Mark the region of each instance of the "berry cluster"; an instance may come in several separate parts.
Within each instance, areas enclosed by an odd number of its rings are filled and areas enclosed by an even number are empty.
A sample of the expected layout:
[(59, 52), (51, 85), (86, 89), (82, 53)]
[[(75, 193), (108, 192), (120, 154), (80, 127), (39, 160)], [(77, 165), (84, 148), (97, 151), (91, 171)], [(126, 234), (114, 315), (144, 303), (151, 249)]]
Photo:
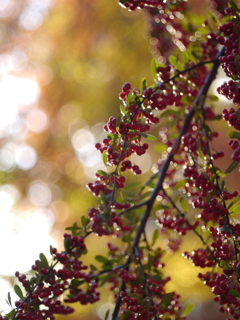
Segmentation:
[[(234, 108), (230, 108), (229, 112), (227, 109), (223, 109), (222, 113), (223, 117), (224, 120), (228, 122), (229, 126), (233, 126), (236, 130), (240, 131), (240, 109), (235, 110)], [(240, 96), (240, 87), (239, 89), (239, 98)]]
[[(54, 314), (68, 315), (75, 310), (65, 303), (79, 302), (84, 305), (88, 303), (93, 303), (99, 300), (99, 292), (96, 291), (97, 283), (91, 279), (92, 271), (85, 272), (88, 268), (78, 258), (87, 250), (83, 238), (64, 233), (64, 243), (66, 248), (66, 252), (58, 252), (56, 248), (52, 248), (51, 251), (53, 258), (53, 265), (50, 266), (44, 255), (40, 254), (40, 260), (37, 260), (31, 269), (36, 273), (29, 280), (26, 275), (22, 275), (17, 271), (15, 274), (19, 281), (22, 285), (26, 292), (25, 297), (18, 286), (17, 294), (22, 298), (15, 302), (16, 309), (15, 314), (15, 318), (21, 320), (55, 320)], [(85, 293), (79, 286), (84, 282), (88, 284)], [(58, 262), (62, 264), (62, 268), (54, 269)], [(68, 296), (62, 300), (58, 298), (64, 294)], [(5, 320), (6, 317), (1, 318)]]
[(184, 252), (183, 255), (186, 258), (192, 261), (195, 266), (203, 268), (207, 267), (211, 267), (215, 265), (216, 263), (212, 254), (212, 253), (207, 250), (203, 248), (200, 248), (193, 251), (192, 254), (187, 253), (189, 252)]

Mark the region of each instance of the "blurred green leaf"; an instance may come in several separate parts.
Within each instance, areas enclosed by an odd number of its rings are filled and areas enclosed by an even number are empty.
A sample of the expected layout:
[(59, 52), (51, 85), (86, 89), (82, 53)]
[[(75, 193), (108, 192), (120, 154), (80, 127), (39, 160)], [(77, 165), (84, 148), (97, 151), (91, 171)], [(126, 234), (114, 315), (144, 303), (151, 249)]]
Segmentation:
[(194, 308), (194, 305), (192, 304), (188, 304), (184, 309), (181, 316), (184, 317), (188, 315)]
[(14, 290), (17, 295), (20, 299), (24, 299), (24, 296), (20, 287), (16, 284), (14, 286)]

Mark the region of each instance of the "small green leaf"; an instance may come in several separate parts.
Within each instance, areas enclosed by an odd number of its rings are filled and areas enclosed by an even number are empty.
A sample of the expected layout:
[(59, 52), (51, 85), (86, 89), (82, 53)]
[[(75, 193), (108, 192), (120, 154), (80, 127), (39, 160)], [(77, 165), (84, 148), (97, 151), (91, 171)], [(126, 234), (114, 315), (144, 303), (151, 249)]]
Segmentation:
[(66, 252), (70, 253), (71, 249), (70, 244), (70, 240), (67, 236), (67, 238), (64, 238), (64, 248)]
[(122, 115), (125, 116), (123, 115), (127, 114), (127, 112), (121, 104), (120, 106), (120, 110)]
[(73, 236), (77, 235), (79, 233), (76, 231), (83, 229), (79, 227), (75, 221), (71, 227), (67, 227), (66, 230), (71, 231)]
[(231, 213), (235, 214), (239, 214), (240, 212), (240, 205), (238, 204), (237, 204), (231, 208), (230, 213), (233, 214)]
[(169, 293), (165, 294), (161, 301), (160, 306), (159, 304), (159, 309), (163, 309), (167, 308), (171, 301), (173, 293), (172, 295), (172, 293)]
[(78, 288), (79, 285), (85, 282), (82, 280), (74, 279), (72, 280), (71, 281), (71, 287), (75, 289)]
[[(156, 281), (161, 281), (162, 279), (162, 277), (160, 275), (156, 274), (151, 277), (151, 278)], [(161, 303), (162, 303), (162, 302), (161, 301)]]
[(230, 1), (228, 2), (228, 6), (232, 11), (234, 13), (238, 13), (239, 11), (237, 6), (234, 1)]
[(4, 320), (6, 317), (6, 320), (10, 320), (15, 318), (16, 316), (16, 310), (14, 309), (12, 310), (4, 316)]
[(236, 196), (238, 197), (234, 198), (234, 200), (232, 201), (228, 207), (228, 209), (232, 209), (232, 208), (234, 205), (235, 204), (240, 200), (240, 196)]
[(90, 264), (90, 269), (93, 271), (97, 271), (98, 270), (94, 265)]
[(181, 71), (185, 70), (184, 69), (182, 65), (175, 56), (172, 55), (168, 58), (170, 63), (177, 69)]
[(219, 264), (220, 267), (225, 270), (232, 270), (232, 266), (231, 268), (228, 263), (226, 262), (228, 261), (222, 260), (221, 260)]
[(105, 171), (101, 170), (99, 170), (96, 172), (100, 175), (104, 176), (108, 175)]
[(10, 297), (10, 292), (8, 292), (8, 296), (7, 300), (6, 300), (9, 306), (12, 307), (11, 296)]
[(104, 319), (104, 320), (108, 320), (109, 315), (110, 311), (109, 309), (108, 309), (105, 314)]
[(177, 182), (174, 186), (175, 189), (179, 189), (183, 187), (184, 185), (185, 187), (186, 181), (187, 180), (181, 180)]
[(84, 228), (88, 225), (89, 221), (89, 220), (86, 216), (82, 215), (84, 216), (81, 216), (81, 223), (83, 228)]
[(108, 259), (105, 257), (101, 255), (97, 255), (95, 258), (95, 260), (97, 260), (99, 262), (104, 263), (108, 262)]
[(118, 132), (120, 129), (121, 117), (120, 115), (116, 120), (116, 128)]
[(16, 294), (17, 294), (20, 299), (24, 299), (24, 296), (20, 287), (16, 284), (15, 286), (14, 284), (14, 290)]
[(210, 95), (207, 97), (211, 100), (215, 102), (219, 100), (220, 99), (216, 96), (214, 95)]
[(157, 139), (155, 136), (148, 134), (137, 131), (137, 133), (138, 133), (142, 136), (149, 140), (156, 141)]
[(187, 212), (188, 210), (188, 206), (187, 201), (183, 198), (181, 198), (180, 201), (180, 205), (183, 212)]
[(155, 245), (157, 239), (159, 235), (159, 233), (158, 229), (155, 229), (154, 233), (153, 231), (152, 240), (152, 246), (154, 246), (154, 243)]
[(213, 117), (212, 117), (209, 119), (207, 120), (210, 121), (221, 120), (222, 119), (222, 115), (220, 114), (218, 115), (217, 115)]
[(213, 14), (209, 9), (208, 14), (215, 23), (217, 24), (217, 20), (214, 14)]
[(106, 167), (107, 167), (107, 154), (106, 150), (104, 150), (102, 156), (103, 162)]
[(236, 290), (232, 288), (229, 290), (229, 292), (230, 294), (235, 297), (240, 298), (240, 291)]
[(141, 80), (140, 87), (140, 92), (143, 92), (147, 87), (147, 82), (146, 78), (144, 78)]
[(230, 174), (233, 170), (239, 166), (239, 162), (235, 161), (233, 161), (227, 169), (224, 174), (226, 175)]
[(166, 144), (160, 143), (156, 143), (158, 144), (154, 144), (155, 150), (159, 152), (161, 152), (166, 151), (167, 147)]
[(40, 253), (39, 257), (41, 262), (41, 267), (48, 268), (49, 268), (49, 264), (48, 261), (43, 253)]
[(161, 118), (167, 116), (168, 115), (179, 116), (179, 111), (178, 111), (171, 109), (168, 109), (164, 110), (161, 114)]
[(228, 136), (232, 139), (239, 139), (240, 137), (240, 132), (230, 131), (232, 132), (229, 132)]
[(193, 304), (188, 304), (190, 305), (187, 305), (184, 309), (182, 313), (182, 317), (185, 317), (187, 315), (193, 310), (194, 306)]

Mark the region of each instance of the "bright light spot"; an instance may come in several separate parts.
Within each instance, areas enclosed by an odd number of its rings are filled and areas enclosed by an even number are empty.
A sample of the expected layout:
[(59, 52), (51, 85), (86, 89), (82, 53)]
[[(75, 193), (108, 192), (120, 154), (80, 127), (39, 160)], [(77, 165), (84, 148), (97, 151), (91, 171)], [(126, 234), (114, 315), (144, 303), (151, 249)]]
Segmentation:
[(15, 164), (15, 154), (17, 146), (15, 143), (10, 142), (6, 144), (3, 147), (0, 151), (0, 169), (6, 171), (11, 169)]
[(143, 173), (147, 172), (149, 169), (150, 171), (150, 169), (152, 165), (152, 161), (150, 156), (147, 153), (141, 156), (139, 156), (135, 154), (132, 156), (133, 162), (139, 166)]
[(34, 109), (28, 114), (27, 119), (27, 125), (28, 129), (34, 132), (39, 133), (43, 132), (46, 128), (47, 127), (48, 119), (44, 111), (38, 109)]
[(38, 158), (36, 152), (31, 146), (25, 145), (20, 147), (16, 150), (15, 159), (17, 165), (18, 165), (20, 169), (24, 170), (28, 170), (32, 168), (36, 163)]
[(34, 181), (29, 187), (27, 191), (28, 195), (29, 198), (32, 203), (37, 206), (46, 206), (50, 203), (52, 199), (52, 195), (51, 191), (48, 186), (48, 185), (41, 181)]
[(0, 112), (0, 130), (4, 129), (7, 126), (14, 121), (14, 120), (18, 115), (19, 107), (23, 107), (27, 105), (30, 105), (37, 101), (39, 96), (40, 92), (39, 88), (37, 84), (34, 80), (26, 78), (20, 78), (13, 76), (8, 75), (1, 78), (0, 83), (0, 103), (1, 107)]
[(43, 252), (48, 258), (50, 257), (49, 248), (49, 242), (54, 246), (54, 242), (49, 233), (55, 221), (54, 216), (51, 210), (45, 208), (37, 211), (30, 210), (16, 214), (6, 209), (0, 211), (1, 218), (0, 231), (0, 241), (2, 245), (0, 247), (0, 255), (6, 258), (7, 263), (0, 264), (0, 274), (5, 275), (13, 275), (15, 271), (26, 272), (37, 258), (39, 252)]
[(13, 12), (15, 5), (13, 0), (0, 0), (0, 17), (6, 17), (10, 16)]
[(85, 129), (80, 129), (74, 133), (72, 137), (72, 141), (73, 147), (74, 147), (77, 154), (78, 159), (86, 166), (92, 167), (94, 166), (95, 167), (99, 161), (100, 157), (99, 152), (95, 149), (95, 145), (96, 141), (94, 136), (89, 130)]
[(9, 184), (5, 184), (0, 187), (0, 207), (7, 209), (10, 209), (13, 205), (19, 198), (20, 195), (19, 192), (15, 186)]
[(26, 30), (32, 30), (37, 28), (42, 24), (44, 16), (39, 12), (30, 7), (31, 8), (26, 8), (22, 13), (20, 17), (20, 21), (19, 22), (21, 27)]
[(113, 312), (115, 306), (111, 303), (108, 302), (108, 303), (101, 304), (99, 308), (98, 306), (97, 313), (97, 314), (101, 319), (105, 319), (105, 317), (107, 310), (110, 310), (109, 315), (107, 319), (108, 320), (110, 320), (112, 316), (112, 312)]

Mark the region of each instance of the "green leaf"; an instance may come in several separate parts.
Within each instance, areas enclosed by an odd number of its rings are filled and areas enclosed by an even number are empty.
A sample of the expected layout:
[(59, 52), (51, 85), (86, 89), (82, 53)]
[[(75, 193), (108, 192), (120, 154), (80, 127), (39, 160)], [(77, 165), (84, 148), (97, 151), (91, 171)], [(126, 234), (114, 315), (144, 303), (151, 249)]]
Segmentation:
[(11, 296), (10, 297), (10, 292), (8, 292), (8, 296), (7, 300), (6, 300), (9, 306), (12, 307)]
[(240, 291), (236, 290), (232, 288), (229, 290), (229, 292), (230, 294), (235, 297), (240, 298)]
[(152, 246), (154, 246), (154, 243), (155, 245), (157, 239), (159, 235), (159, 233), (158, 229), (155, 229), (154, 233), (153, 231), (152, 240)]
[(137, 133), (138, 133), (142, 136), (149, 140), (156, 141), (157, 139), (155, 136), (148, 134), (137, 131)]
[(103, 162), (106, 167), (107, 167), (107, 154), (106, 150), (104, 150), (102, 156)]
[(82, 228), (79, 227), (75, 221), (71, 227), (67, 227), (66, 230), (71, 231), (73, 236), (77, 235), (77, 233), (78, 235), (77, 230), (81, 230)]
[(14, 290), (16, 294), (17, 294), (20, 299), (24, 299), (24, 296), (20, 287), (16, 284), (15, 286), (14, 284)]
[(123, 116), (127, 114), (127, 112), (122, 105), (120, 105), (120, 109), (121, 113)]
[(49, 264), (44, 254), (42, 253), (41, 252), (39, 256), (41, 263), (41, 268), (44, 267), (45, 268), (49, 268)]
[(240, 137), (240, 132), (230, 131), (232, 132), (229, 132), (228, 136), (232, 139), (239, 139)]
[(185, 52), (188, 59), (193, 62), (196, 63), (196, 60), (191, 51), (192, 50), (189, 50)]
[(230, 213), (237, 214), (239, 214), (240, 212), (240, 205), (238, 204), (237, 204), (231, 208)]
[(90, 264), (90, 269), (93, 271), (97, 271), (98, 270), (94, 265)]
[(101, 170), (98, 170), (97, 172), (99, 175), (106, 176), (108, 175), (105, 171)]
[(222, 119), (222, 115), (220, 114), (218, 115), (217, 115), (207, 120), (210, 121), (221, 120)]
[(173, 109), (168, 109), (164, 110), (161, 114), (161, 118), (166, 116), (169, 115), (179, 116), (179, 111), (177, 111)]
[(175, 189), (179, 189), (183, 187), (184, 185), (185, 187), (186, 181), (187, 180), (181, 180), (177, 182), (174, 186)]
[(4, 320), (6, 317), (6, 320), (10, 319), (8, 320), (10, 320), (15, 318), (16, 316), (16, 310), (15, 309), (11, 310), (8, 314), (7, 312), (6, 316), (4, 316)]
[(211, 100), (215, 102), (219, 100), (220, 99), (216, 96), (214, 95), (210, 95), (207, 97)]
[(118, 132), (120, 129), (121, 117), (122, 116), (117, 117), (116, 122), (116, 128)]
[(236, 196), (238, 197), (234, 198), (234, 200), (232, 201), (228, 207), (228, 209), (232, 209), (232, 208), (234, 205), (235, 204), (240, 200), (240, 196)]
[(193, 304), (188, 304), (190, 305), (187, 305), (184, 309), (182, 313), (182, 317), (185, 317), (187, 315), (193, 310), (194, 306)]
[[(151, 278), (156, 281), (161, 281), (162, 279), (162, 277), (160, 275), (156, 274), (151, 277)], [(161, 303), (162, 303), (162, 302), (161, 301)]]
[(208, 14), (215, 23), (217, 24), (217, 19), (213, 13), (212, 13), (209, 9)]
[(227, 175), (231, 173), (234, 169), (238, 167), (239, 163), (240, 162), (234, 161), (233, 161), (227, 169), (224, 174)]
[(85, 282), (82, 280), (74, 279), (72, 280), (71, 281), (71, 287), (75, 289), (78, 288), (79, 285)]
[(225, 270), (232, 270), (232, 266), (231, 268), (228, 263), (226, 262), (228, 261), (222, 260), (221, 260), (219, 264), (220, 267)]
[(184, 69), (182, 65), (175, 56), (171, 55), (170, 57), (169, 55), (169, 59), (168, 57), (170, 63), (177, 69), (181, 71), (185, 70)]
[(110, 311), (109, 309), (108, 309), (105, 314), (104, 319), (104, 320), (108, 320), (109, 315)]
[(165, 294), (161, 301), (160, 306), (159, 304), (159, 309), (163, 309), (167, 308), (171, 301), (173, 293), (172, 295), (172, 293), (169, 293)]
[(97, 255), (95, 258), (95, 260), (97, 260), (99, 262), (104, 263), (108, 262), (108, 258), (105, 257), (101, 255)]
[(141, 80), (140, 87), (140, 92), (143, 92), (147, 87), (147, 82), (146, 78), (144, 78)]
[(166, 144), (160, 143), (156, 143), (158, 144), (154, 144), (155, 150), (159, 152), (161, 152), (166, 151), (167, 147)]
[(67, 236), (67, 238), (64, 238), (64, 248), (66, 252), (70, 253), (71, 249), (70, 244), (70, 240)]
[(234, 1), (230, 1), (228, 2), (228, 6), (232, 11), (234, 13), (238, 13), (239, 11), (237, 6)]
[(182, 212), (187, 212), (188, 210), (188, 206), (187, 201), (183, 198), (180, 199), (180, 203), (181, 209), (184, 211)]
[(89, 220), (86, 216), (82, 215), (84, 216), (81, 216), (81, 223), (83, 228), (87, 226), (89, 222)]

